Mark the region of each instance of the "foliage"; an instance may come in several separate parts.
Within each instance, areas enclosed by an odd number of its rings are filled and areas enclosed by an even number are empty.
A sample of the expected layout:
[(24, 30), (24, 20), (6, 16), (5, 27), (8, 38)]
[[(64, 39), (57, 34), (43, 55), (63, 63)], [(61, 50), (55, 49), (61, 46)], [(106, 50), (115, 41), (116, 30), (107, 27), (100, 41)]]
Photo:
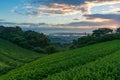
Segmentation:
[(51, 46), (53, 45), (46, 47), (46, 51), (48, 54), (53, 53), (58, 51), (56, 49), (55, 46)]
[(89, 36), (84, 36), (80, 38), (77, 39), (79, 40), (73, 40), (73, 42), (71, 48), (75, 48), (85, 46), (91, 44), (96, 43), (95, 38), (95, 37), (88, 35)]
[[(120, 78), (120, 71), (119, 73), (120, 67), (120, 40), (114, 40), (116, 39), (120, 39), (119, 27), (116, 31), (116, 33), (112, 33), (112, 30), (107, 28), (101, 28), (103, 29), (94, 30), (92, 35), (83, 36), (77, 40), (74, 40), (72, 44), (72, 48), (82, 47), (82, 48), (67, 51), (54, 54), (35, 60), (33, 59), (35, 59), (42, 55), (39, 54), (31, 51), (26, 50), (4, 40), (0, 39), (0, 74), (7, 73), (1, 76), (0, 76), (0, 80), (119, 80)], [(38, 33), (33, 31), (22, 31), (22, 29), (18, 27), (12, 28), (14, 27), (7, 27), (1, 26), (0, 35), (0, 37), (13, 42), (14, 43), (28, 49), (41, 53), (46, 53), (48, 54), (56, 52), (56, 47), (51, 44), (49, 39), (42, 33)], [(32, 61), (33, 60), (35, 61), (28, 63), (26, 62)], [(105, 43), (100, 43), (100, 42), (104, 42)], [(90, 44), (94, 44), (95, 45), (90, 45)], [(110, 41), (113, 40), (115, 41)], [(83, 47), (84, 46), (85, 46), (87, 47)], [(10, 70), (13, 69), (15, 70)]]
[(120, 27), (115, 30), (117, 31), (115, 32), (120, 33)]
[[(49, 78), (46, 80), (73, 80), (72, 78), (75, 80), (79, 80), (79, 78), (75, 78), (77, 79), (74, 78), (77, 77), (77, 75), (81, 76), (87, 74), (87, 72), (85, 70), (81, 72), (81, 75), (75, 73), (79, 72), (80, 69), (70, 72), (66, 73), (66, 71), (70, 71), (76, 67), (80, 68), (81, 67), (85, 65), (87, 65), (86, 67), (90, 67), (90, 69), (92, 74), (92, 70), (93, 69), (97, 69), (94, 64), (94, 63), (92, 64), (94, 65), (93, 68), (89, 66), (91, 65), (88, 64), (93, 62), (94, 62), (99, 64), (98, 66), (101, 66), (99, 63), (99, 59), (101, 59), (105, 57), (106, 56), (112, 55), (112, 54), (120, 49), (120, 41), (118, 40), (115, 41), (107, 42), (93, 45), (85, 47), (78, 49), (68, 51), (50, 55), (39, 59), (35, 61), (25, 65), (21, 67), (11, 71), (5, 75), (4, 75), (1, 77), (0, 78), (4, 80), (41, 80), (47, 78)], [(108, 65), (111, 65), (115, 63), (112, 63), (112, 61), (114, 59), (109, 59), (111, 62), (111, 64)], [(105, 66), (103, 66), (100, 68), (97, 68), (100, 70), (101, 68), (103, 69), (105, 68)], [(110, 71), (109, 67), (107, 67), (106, 70), (109, 69), (109, 71)], [(75, 77), (72, 75), (76, 74), (76, 76)], [(89, 76), (91, 77), (90, 79), (95, 76)], [(104, 75), (104, 73), (101, 73), (101, 75)], [(100, 63), (104, 62), (105, 61), (101, 61)], [(65, 74), (63, 73), (65, 70)], [(110, 72), (113, 74), (115, 73)], [(119, 56), (117, 59), (119, 58), (120, 60)], [(105, 65), (107, 62), (106, 60), (106, 62)], [(58, 76), (61, 75), (63, 76)], [(87, 68), (83, 68), (85, 69)], [(98, 70), (94, 70), (96, 71)], [(108, 77), (107, 75), (106, 77)], [(103, 76), (102, 78), (104, 78)], [(82, 80), (84, 80), (83, 78)], [(57, 75), (58, 74), (60, 75)]]
[(74, 68), (70, 69), (67, 71), (63, 71), (59, 73), (57, 73), (53, 75), (48, 77), (48, 78), (42, 80), (119, 80), (120, 78), (120, 71), (119, 73), (120, 69), (120, 50), (117, 51), (111, 54), (104, 57), (105, 58), (100, 58), (95, 61), (89, 63), (82, 66), (75, 66)]
[(93, 30), (93, 34), (92, 35), (96, 37), (98, 37), (102, 36), (106, 34), (112, 33), (114, 31), (112, 29), (106, 28), (100, 28), (96, 30)]
[(47, 36), (42, 33), (39, 33), (34, 31), (28, 30), (30, 31), (21, 31), (23, 30), (19, 27), (18, 26), (14, 27), (8, 27), (0, 26), (0, 38), (2, 38), (10, 41), (24, 48), (29, 49), (39, 52), (41, 52), (39, 48), (39, 51), (38, 51), (38, 47), (42, 49), (41, 50), (43, 49), (43, 52), (49, 45), (50, 47), (51, 43), (49, 39), (48, 40)]
[(11, 43), (8, 41), (1, 39), (0, 40), (0, 75), (4, 73), (9, 71), (10, 70), (14, 68), (16, 68), (23, 65), (24, 64), (34, 60), (40, 57), (44, 56), (44, 54), (40, 54), (32, 51), (27, 50), (23, 48), (19, 47), (16, 45), (12, 43)]
[(28, 43), (34, 47), (39, 47), (44, 48), (50, 44), (50, 42), (48, 38), (42, 33), (38, 33), (33, 31), (27, 31), (23, 34), (25, 35), (25, 39), (29, 42)]
[(39, 53), (45, 53), (45, 50), (39, 47), (35, 47), (33, 50)]
[(120, 35), (118, 31), (119, 31), (119, 27), (116, 31), (116, 33), (112, 33), (113, 30), (108, 28), (99, 28), (99, 29), (92, 31), (94, 32), (90, 35), (85, 36), (81, 37), (76, 40), (73, 40), (72, 44), (70, 48), (76, 48), (86, 46), (92, 44), (94, 44), (102, 42), (109, 41), (113, 40), (120, 39)]

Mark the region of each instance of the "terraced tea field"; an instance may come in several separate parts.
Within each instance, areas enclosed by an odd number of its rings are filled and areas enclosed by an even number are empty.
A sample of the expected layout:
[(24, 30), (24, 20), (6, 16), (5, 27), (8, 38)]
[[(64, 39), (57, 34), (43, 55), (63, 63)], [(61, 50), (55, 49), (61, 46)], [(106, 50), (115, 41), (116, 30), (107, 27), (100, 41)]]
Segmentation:
[[(92, 45), (81, 48), (58, 53), (47, 56), (26, 64), (23, 66), (12, 70), (6, 74), (1, 76), (0, 77), (1, 80), (119, 80), (120, 76), (119, 71), (120, 73), (120, 40), (114, 40), (116, 41), (112, 41), (96, 44)], [(6, 66), (7, 68), (7, 65)]]
[(34, 60), (45, 55), (37, 53), (36, 53), (32, 51), (27, 50), (17, 46), (18, 45), (15, 45), (5, 40), (1, 39), (0, 40), (0, 75), (10, 70), (18, 67), (23, 65), (24, 64)]

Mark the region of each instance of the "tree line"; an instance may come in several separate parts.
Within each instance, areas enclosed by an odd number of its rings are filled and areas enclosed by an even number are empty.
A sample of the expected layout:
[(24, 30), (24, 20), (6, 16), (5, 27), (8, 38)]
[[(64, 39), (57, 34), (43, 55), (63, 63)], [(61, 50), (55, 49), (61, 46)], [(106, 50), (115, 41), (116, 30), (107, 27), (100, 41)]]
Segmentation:
[[(24, 48), (32, 50), (36, 52), (49, 54), (52, 53), (59, 51), (60, 44), (59, 46), (56, 46), (55, 44), (51, 43), (50, 39), (45, 35), (46, 34), (36, 32), (31, 30), (25, 31), (24, 31), (18, 26), (14, 27), (10, 27), (0, 26), (0, 38), (13, 42), (15, 44)], [(83, 36), (77, 39), (78, 40), (73, 40), (71, 45), (70, 48), (71, 49), (77, 48), (85, 46), (92, 44), (108, 41), (119, 39), (120, 39), (120, 28), (117, 28), (113, 33), (113, 30), (109, 28), (98, 28), (100, 29), (93, 30), (92, 34), (89, 34), (85, 36)], [(63, 45), (62, 47), (64, 47)], [(61, 52), (61, 49), (60, 50)]]
[(0, 38), (11, 41), (12, 42), (18, 45), (19, 46), (23, 47), (24, 48), (28, 49), (41, 53), (47, 53), (47, 54), (56, 52), (57, 51), (55, 47), (54, 47), (50, 41), (47, 36), (42, 33), (39, 33), (31, 30), (25, 31), (24, 31), (18, 26), (14, 27), (10, 27), (0, 26)]
[(76, 40), (73, 40), (72, 45), (71, 44), (70, 48), (76, 48), (86, 46), (92, 44), (103, 42), (108, 41), (119, 39), (120, 39), (120, 28), (118, 28), (114, 31), (113, 29), (107, 28), (98, 28), (100, 29), (93, 30), (92, 34), (89, 34), (86, 36), (81, 37)]

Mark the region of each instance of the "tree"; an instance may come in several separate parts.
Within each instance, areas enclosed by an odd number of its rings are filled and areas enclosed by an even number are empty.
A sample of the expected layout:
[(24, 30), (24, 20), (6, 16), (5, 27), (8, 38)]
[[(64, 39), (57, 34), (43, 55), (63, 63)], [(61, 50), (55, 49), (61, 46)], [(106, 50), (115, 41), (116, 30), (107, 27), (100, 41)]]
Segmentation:
[[(47, 48), (47, 49), (50, 53), (55, 51), (54, 50), (54, 48), (52, 47), (48, 47), (48, 46), (52, 45), (50, 41), (47, 36), (42, 33), (39, 33), (34, 31), (28, 30), (30, 31), (23, 31), (19, 26), (13, 27), (8, 27), (0, 26), (0, 38), (2, 38), (10, 41), (24, 48), (34, 50), (34, 51), (44, 53), (46, 49)], [(51, 50), (52, 48), (53, 50), (53, 51)]]
[(100, 28), (96, 30), (94, 30), (92, 35), (96, 37), (104, 36), (106, 34), (112, 33), (114, 31), (112, 29), (106, 28)]
[(49, 54), (57, 52), (57, 50), (54, 46), (50, 45), (51, 46), (46, 47), (46, 53)]
[(45, 53), (45, 49), (39, 47), (35, 47), (34, 49), (33, 47), (33, 50), (39, 53)]
[(120, 27), (116, 29), (116, 33), (120, 33)]
[(48, 46), (49, 44), (50, 46), (50, 41), (47, 37), (47, 36), (42, 33), (39, 33), (34, 31), (28, 30), (30, 31), (26, 31), (25, 34), (24, 32), (25, 38), (28, 42), (28, 43), (34, 47), (39, 47), (44, 48)]
[(21, 28), (19, 27), (4, 27), (4, 28), (1, 32), (1, 37), (8, 40), (13, 41), (13, 38), (17, 37), (23, 34), (23, 32)]
[(0, 28), (0, 38), (2, 36), (2, 32), (5, 28), (5, 27), (1, 25)]
[(88, 35), (86, 36), (81, 37), (76, 40), (73, 40), (71, 48), (81, 47), (87, 45), (91, 44), (96, 43), (95, 38), (95, 37)]

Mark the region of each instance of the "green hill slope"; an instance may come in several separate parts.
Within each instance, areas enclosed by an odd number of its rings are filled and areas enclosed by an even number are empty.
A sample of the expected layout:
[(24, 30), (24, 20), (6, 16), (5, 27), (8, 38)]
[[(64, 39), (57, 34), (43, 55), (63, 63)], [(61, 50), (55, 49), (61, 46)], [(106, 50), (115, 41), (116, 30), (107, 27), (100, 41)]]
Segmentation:
[(17, 46), (18, 45), (15, 45), (5, 40), (1, 39), (0, 40), (0, 75), (8, 71), (9, 70), (20, 66), (37, 58), (40, 57), (45, 56), (42, 54), (36, 53), (32, 51), (27, 50)]
[[(107, 75), (106, 78), (107, 80), (112, 74), (116, 75), (110, 71), (114, 71), (114, 69), (112, 68), (116, 67), (115, 69), (116, 73), (118, 72), (117, 69), (119, 70), (118, 66), (117, 68), (117, 62), (119, 66), (120, 56), (120, 40), (117, 40), (115, 41), (106, 42), (89, 46), (78, 49), (73, 50), (59, 53), (51, 55), (44, 57), (32, 62), (25, 65), (19, 68), (15, 69), (4, 75), (0, 77), (1, 80), (40, 80), (44, 79), (49, 80), (79, 80), (80, 77), (80, 80), (89, 80), (96, 78), (95, 76), (97, 76), (97, 78), (104, 76), (104, 74)], [(107, 74), (107, 71), (111, 73), (109, 74)], [(93, 72), (95, 73), (91, 74), (93, 70)], [(103, 79), (99, 78), (101, 79), (99, 80), (105, 80)], [(109, 66), (112, 65), (112, 67)], [(104, 71), (105, 69), (105, 73)], [(99, 75), (96, 75), (97, 74)], [(86, 78), (87, 76), (87, 79)]]
[(77, 66), (73, 68), (68, 70), (69, 71), (63, 71), (59, 73), (53, 74), (55, 75), (50, 76), (45, 79), (42, 80), (120, 80), (120, 50), (116, 52), (104, 57), (105, 58), (96, 59), (98, 60), (89, 63), (82, 66)]

